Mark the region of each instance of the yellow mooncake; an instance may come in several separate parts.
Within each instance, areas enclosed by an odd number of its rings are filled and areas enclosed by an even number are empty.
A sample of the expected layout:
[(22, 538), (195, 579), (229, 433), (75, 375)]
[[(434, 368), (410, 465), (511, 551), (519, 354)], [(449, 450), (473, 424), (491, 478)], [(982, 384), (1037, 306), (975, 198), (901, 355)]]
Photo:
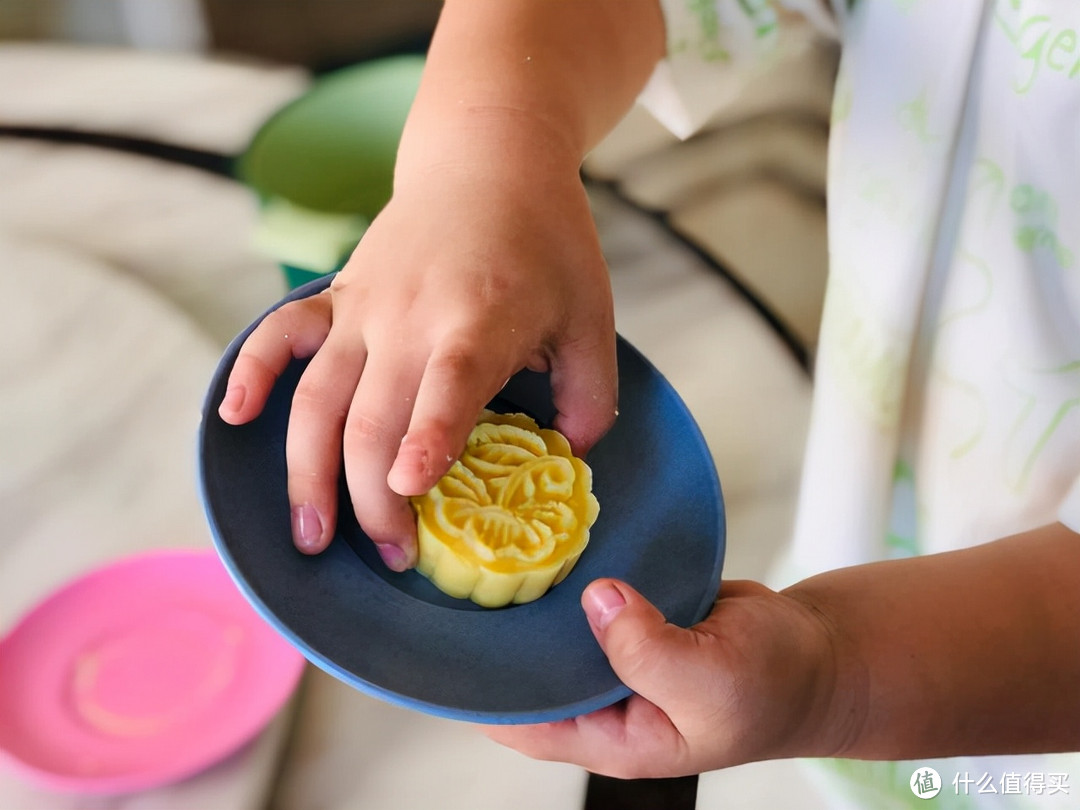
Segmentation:
[(541, 429), (533, 419), (523, 414), (498, 414), (485, 410), (469, 438), (463, 455), (428, 493), (410, 499), (418, 519), (419, 556), (417, 569), (445, 593), (489, 607), (534, 601), (566, 576), (581, 556), (600, 508), (592, 491), (591, 468), (573, 455), (567, 439), (555, 430)]

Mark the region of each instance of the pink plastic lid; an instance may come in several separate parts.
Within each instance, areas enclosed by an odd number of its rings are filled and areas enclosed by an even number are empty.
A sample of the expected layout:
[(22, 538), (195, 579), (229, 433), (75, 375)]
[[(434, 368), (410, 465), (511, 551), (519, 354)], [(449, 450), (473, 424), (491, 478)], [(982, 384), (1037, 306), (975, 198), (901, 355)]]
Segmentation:
[(91, 793), (123, 793), (158, 786), (194, 774), (230, 754), (266, 726), (297, 686), (305, 659), (261, 619), (239, 593), (212, 551), (172, 550), (130, 557), (77, 579), (38, 604), (0, 643), (0, 751), (31, 779), (50, 788)]

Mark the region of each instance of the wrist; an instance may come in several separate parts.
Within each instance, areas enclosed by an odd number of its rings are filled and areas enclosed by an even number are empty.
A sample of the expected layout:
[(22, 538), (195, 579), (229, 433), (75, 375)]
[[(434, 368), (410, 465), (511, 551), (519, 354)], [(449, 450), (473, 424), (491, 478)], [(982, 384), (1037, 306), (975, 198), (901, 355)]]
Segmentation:
[(786, 752), (785, 756), (812, 757), (843, 757), (855, 747), (865, 725), (868, 711), (869, 680), (867, 668), (853, 639), (846, 633), (830, 608), (827, 594), (799, 583), (782, 591), (781, 595), (795, 602), (806, 617), (811, 627), (808, 657), (812, 686), (804, 721), (792, 740), (792, 751)]
[(665, 49), (663, 20), (657, 0), (591, 0), (587, 2), (536, 3), (531, 0), (446, 0), (427, 57), (426, 68), (403, 135), (398, 170), (405, 174), (436, 161), (469, 159), (478, 152), (485, 160), (509, 162), (524, 167), (535, 160), (551, 169), (577, 171), (584, 156), (629, 109)]
[(578, 176), (583, 155), (580, 145), (567, 129), (561, 129), (539, 113), (509, 106), (463, 104), (452, 110), (418, 110), (412, 115), (401, 140), (395, 168), (395, 188), (417, 180), (424, 180), (433, 172), (456, 171), (479, 178), (494, 175), (500, 176), (500, 182), (520, 183), (533, 187)]

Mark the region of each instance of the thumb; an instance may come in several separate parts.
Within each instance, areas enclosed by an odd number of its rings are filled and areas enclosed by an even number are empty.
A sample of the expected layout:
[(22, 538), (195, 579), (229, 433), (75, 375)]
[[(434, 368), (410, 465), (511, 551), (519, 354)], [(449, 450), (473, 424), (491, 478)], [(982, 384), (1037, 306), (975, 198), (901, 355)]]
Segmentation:
[(692, 631), (667, 623), (660, 611), (632, 587), (618, 580), (602, 579), (592, 582), (583, 592), (582, 605), (594, 634), (616, 674), (625, 685), (647, 700), (663, 709), (684, 698), (684, 679), (679, 672), (687, 665), (694, 666), (693, 656), (696, 646)]

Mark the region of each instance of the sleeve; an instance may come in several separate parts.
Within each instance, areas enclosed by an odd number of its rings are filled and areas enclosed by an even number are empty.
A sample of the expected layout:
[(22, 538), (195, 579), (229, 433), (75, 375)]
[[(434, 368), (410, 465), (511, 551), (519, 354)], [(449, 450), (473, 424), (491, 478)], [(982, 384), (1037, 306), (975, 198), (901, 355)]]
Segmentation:
[(667, 55), (658, 65), (639, 98), (639, 103), (676, 136), (686, 138), (737, 97), (751, 76), (764, 70), (788, 53), (798, 35), (792, 36), (792, 28), (803, 28), (797, 22), (804, 22), (832, 36), (837, 35), (836, 20), (826, 0), (787, 0), (783, 5), (767, 0), (660, 0), (667, 32)]

